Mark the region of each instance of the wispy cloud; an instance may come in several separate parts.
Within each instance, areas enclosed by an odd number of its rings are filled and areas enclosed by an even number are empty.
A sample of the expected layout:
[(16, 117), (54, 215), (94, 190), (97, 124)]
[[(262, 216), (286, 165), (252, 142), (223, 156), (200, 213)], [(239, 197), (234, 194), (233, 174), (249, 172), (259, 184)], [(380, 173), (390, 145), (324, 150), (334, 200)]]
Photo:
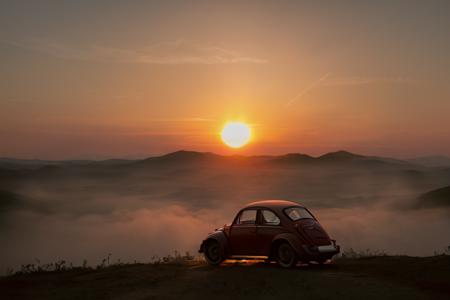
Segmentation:
[(216, 121), (215, 119), (198, 117), (185, 117), (183, 118), (163, 118), (151, 119), (150, 122), (154, 122), (159, 123), (159, 122), (163, 123), (182, 122), (212, 122)]
[(170, 65), (187, 64), (219, 64), (242, 63), (262, 64), (267, 63), (266, 59), (259, 58), (242, 54), (236, 51), (225, 48), (212, 44), (202, 44), (186, 40), (180, 40), (155, 44), (150, 46), (137, 49), (132, 49), (102, 46), (102, 45), (77, 46), (46, 39), (38, 39), (34, 38), (20, 41), (2, 40), (2, 43), (40, 52), (53, 56), (66, 59), (85, 60), (103, 62), (129, 63)]
[(327, 86), (334, 86), (355, 85), (362, 85), (374, 83), (414, 83), (418, 81), (410, 79), (403, 77), (338, 77), (334, 78), (328, 78), (321, 84)]
[(400, 77), (361, 77), (357, 76), (349, 77), (331, 77), (331, 73), (326, 73), (299, 92), (296, 96), (291, 99), (286, 103), (286, 107), (290, 106), (299, 100), (307, 94), (312, 90), (318, 88), (322, 86), (351, 86), (364, 85), (378, 83), (405, 84), (410, 84), (417, 83), (417, 80), (407, 78), (399, 76)]
[(330, 73), (323, 74), (320, 78), (313, 82), (308, 86), (302, 90), (294, 97), (287, 102), (286, 105), (288, 107), (295, 103), (295, 102), (299, 100), (309, 92), (318, 86), (330, 76)]

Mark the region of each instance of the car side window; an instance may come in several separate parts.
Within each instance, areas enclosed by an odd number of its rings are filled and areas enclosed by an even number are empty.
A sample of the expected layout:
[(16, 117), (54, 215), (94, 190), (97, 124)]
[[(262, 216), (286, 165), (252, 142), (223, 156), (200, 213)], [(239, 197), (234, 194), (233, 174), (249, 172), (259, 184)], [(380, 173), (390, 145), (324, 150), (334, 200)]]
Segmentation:
[(269, 210), (262, 210), (262, 223), (266, 225), (278, 225), (280, 224), (280, 220), (277, 216), (276, 214)]
[(256, 222), (257, 210), (251, 209), (253, 210), (244, 210), (240, 215), (237, 224), (242, 224), (240, 225), (247, 224), (256, 224)]
[(300, 219), (314, 219), (314, 218), (305, 208), (299, 207), (290, 207), (292, 208), (287, 208), (284, 210), (287, 215), (291, 220), (296, 221)]

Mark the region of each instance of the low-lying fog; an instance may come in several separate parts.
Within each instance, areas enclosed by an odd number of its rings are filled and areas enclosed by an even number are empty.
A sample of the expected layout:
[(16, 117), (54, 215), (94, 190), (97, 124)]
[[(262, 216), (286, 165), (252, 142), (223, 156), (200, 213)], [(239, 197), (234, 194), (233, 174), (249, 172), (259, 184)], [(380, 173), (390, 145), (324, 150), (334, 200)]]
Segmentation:
[(208, 232), (232, 221), (235, 214), (242, 205), (255, 199), (290, 199), (306, 205), (316, 216), (328, 232), (345, 249), (383, 251), (389, 254), (432, 255), (436, 252), (444, 252), (450, 244), (450, 211), (448, 207), (417, 208), (418, 195), (450, 183), (449, 171), (437, 174), (427, 169), (410, 170), (411, 166), (398, 168), (334, 167), (324, 166), (246, 165), (181, 165), (177, 163), (169, 166), (156, 165), (124, 167), (120, 166), (67, 168), (43, 169), (13, 173), (0, 186), (3, 195), (0, 204), (0, 272), (39, 260), (46, 263), (63, 259), (78, 265), (85, 259), (92, 265), (97, 264), (111, 252), (111, 261), (150, 261), (154, 255), (163, 256), (175, 251), (196, 253), (201, 241)]

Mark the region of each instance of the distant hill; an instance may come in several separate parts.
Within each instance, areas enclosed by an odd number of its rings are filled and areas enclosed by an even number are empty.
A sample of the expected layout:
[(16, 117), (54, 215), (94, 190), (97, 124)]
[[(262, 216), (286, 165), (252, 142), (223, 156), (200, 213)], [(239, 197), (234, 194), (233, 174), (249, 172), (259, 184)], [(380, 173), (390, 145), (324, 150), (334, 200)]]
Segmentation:
[(179, 151), (173, 152), (162, 156), (150, 157), (141, 161), (143, 163), (197, 163), (201, 162), (218, 160), (224, 157), (210, 152), (199, 152), (193, 151), (181, 150)]
[(284, 155), (274, 156), (243, 156), (233, 155), (229, 156), (216, 154), (209, 152), (201, 152), (181, 150), (161, 156), (147, 158), (137, 162), (147, 164), (170, 164), (213, 163), (270, 163), (291, 165), (302, 164), (312, 164), (316, 163), (322, 166), (324, 164), (332, 164), (361, 163), (370, 166), (393, 164), (394, 165), (409, 165), (412, 163), (391, 158), (378, 157), (372, 156), (366, 156), (345, 151), (330, 152), (318, 157), (314, 157), (306, 154), (298, 153), (289, 153)]
[(420, 157), (408, 160), (408, 161), (413, 163), (418, 164), (429, 167), (450, 167), (450, 157), (442, 156), (423, 156), (425, 157)]
[(46, 165), (58, 165), (62, 163), (59, 161), (40, 160), (36, 159), (24, 159), (4, 158), (0, 158), (0, 167), (6, 169), (37, 169)]
[(360, 155), (345, 151), (335, 151), (337, 152), (333, 152), (327, 153), (317, 158), (320, 160), (327, 161), (348, 161), (358, 159), (366, 158), (366, 156)]
[(18, 195), (10, 191), (2, 190), (0, 188), (0, 214), (4, 212), (6, 212), (12, 207), (18, 206), (21, 202), (21, 197)]
[(441, 188), (430, 191), (421, 195), (419, 198), (418, 206), (423, 207), (450, 207), (450, 186), (446, 186), (446, 187)]
[[(182, 166), (186, 165), (211, 166), (221, 166), (264, 164), (289, 165), (295, 166), (301, 164), (316, 165), (322, 167), (328, 165), (344, 165), (348, 164), (354, 166), (373, 168), (395, 168), (399, 167), (403, 168), (407, 168), (414, 165), (414, 162), (382, 157), (366, 156), (345, 151), (340, 151), (332, 152), (316, 157), (300, 153), (289, 153), (284, 155), (274, 156), (252, 156), (230, 155), (221, 155), (209, 152), (199, 152), (193, 151), (182, 150), (159, 156), (155, 156), (140, 160), (111, 159), (98, 161), (94, 160), (64, 160), (60, 161), (38, 160), (29, 160), (5, 158), (0, 158), (0, 168), (12, 170), (44, 170), (48, 171), (49, 167), (54, 171), (58, 167), (80, 168), (82, 169), (103, 167), (109, 169), (123, 166), (128, 168), (152, 166), (153, 167), (162, 168), (166, 166)], [(422, 166), (422, 164), (416, 166)]]
[(97, 161), (95, 160), (50, 160), (28, 159), (2, 158), (0, 158), (0, 168), (13, 170), (22, 169), (34, 170), (42, 168), (48, 166), (79, 166), (95, 164), (98, 165), (114, 165), (125, 164), (133, 161), (132, 160), (118, 159), (110, 159)]
[(272, 162), (279, 163), (289, 164), (306, 163), (311, 163), (317, 160), (313, 157), (305, 154), (295, 153), (289, 153), (289, 154), (273, 157), (267, 160)]

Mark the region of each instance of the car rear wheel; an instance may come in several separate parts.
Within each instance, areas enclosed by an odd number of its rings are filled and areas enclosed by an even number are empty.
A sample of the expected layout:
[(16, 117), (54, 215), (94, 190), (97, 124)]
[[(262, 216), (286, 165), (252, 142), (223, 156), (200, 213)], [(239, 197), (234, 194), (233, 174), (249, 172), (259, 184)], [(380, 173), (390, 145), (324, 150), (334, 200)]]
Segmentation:
[(222, 252), (221, 246), (218, 241), (212, 240), (210, 240), (205, 244), (204, 253), (206, 260), (212, 265), (218, 265), (224, 260)]
[(291, 246), (287, 243), (282, 243), (277, 247), (276, 252), (276, 260), (278, 264), (282, 267), (286, 268), (290, 268), (296, 265), (297, 261), (296, 253), (295, 252)]

